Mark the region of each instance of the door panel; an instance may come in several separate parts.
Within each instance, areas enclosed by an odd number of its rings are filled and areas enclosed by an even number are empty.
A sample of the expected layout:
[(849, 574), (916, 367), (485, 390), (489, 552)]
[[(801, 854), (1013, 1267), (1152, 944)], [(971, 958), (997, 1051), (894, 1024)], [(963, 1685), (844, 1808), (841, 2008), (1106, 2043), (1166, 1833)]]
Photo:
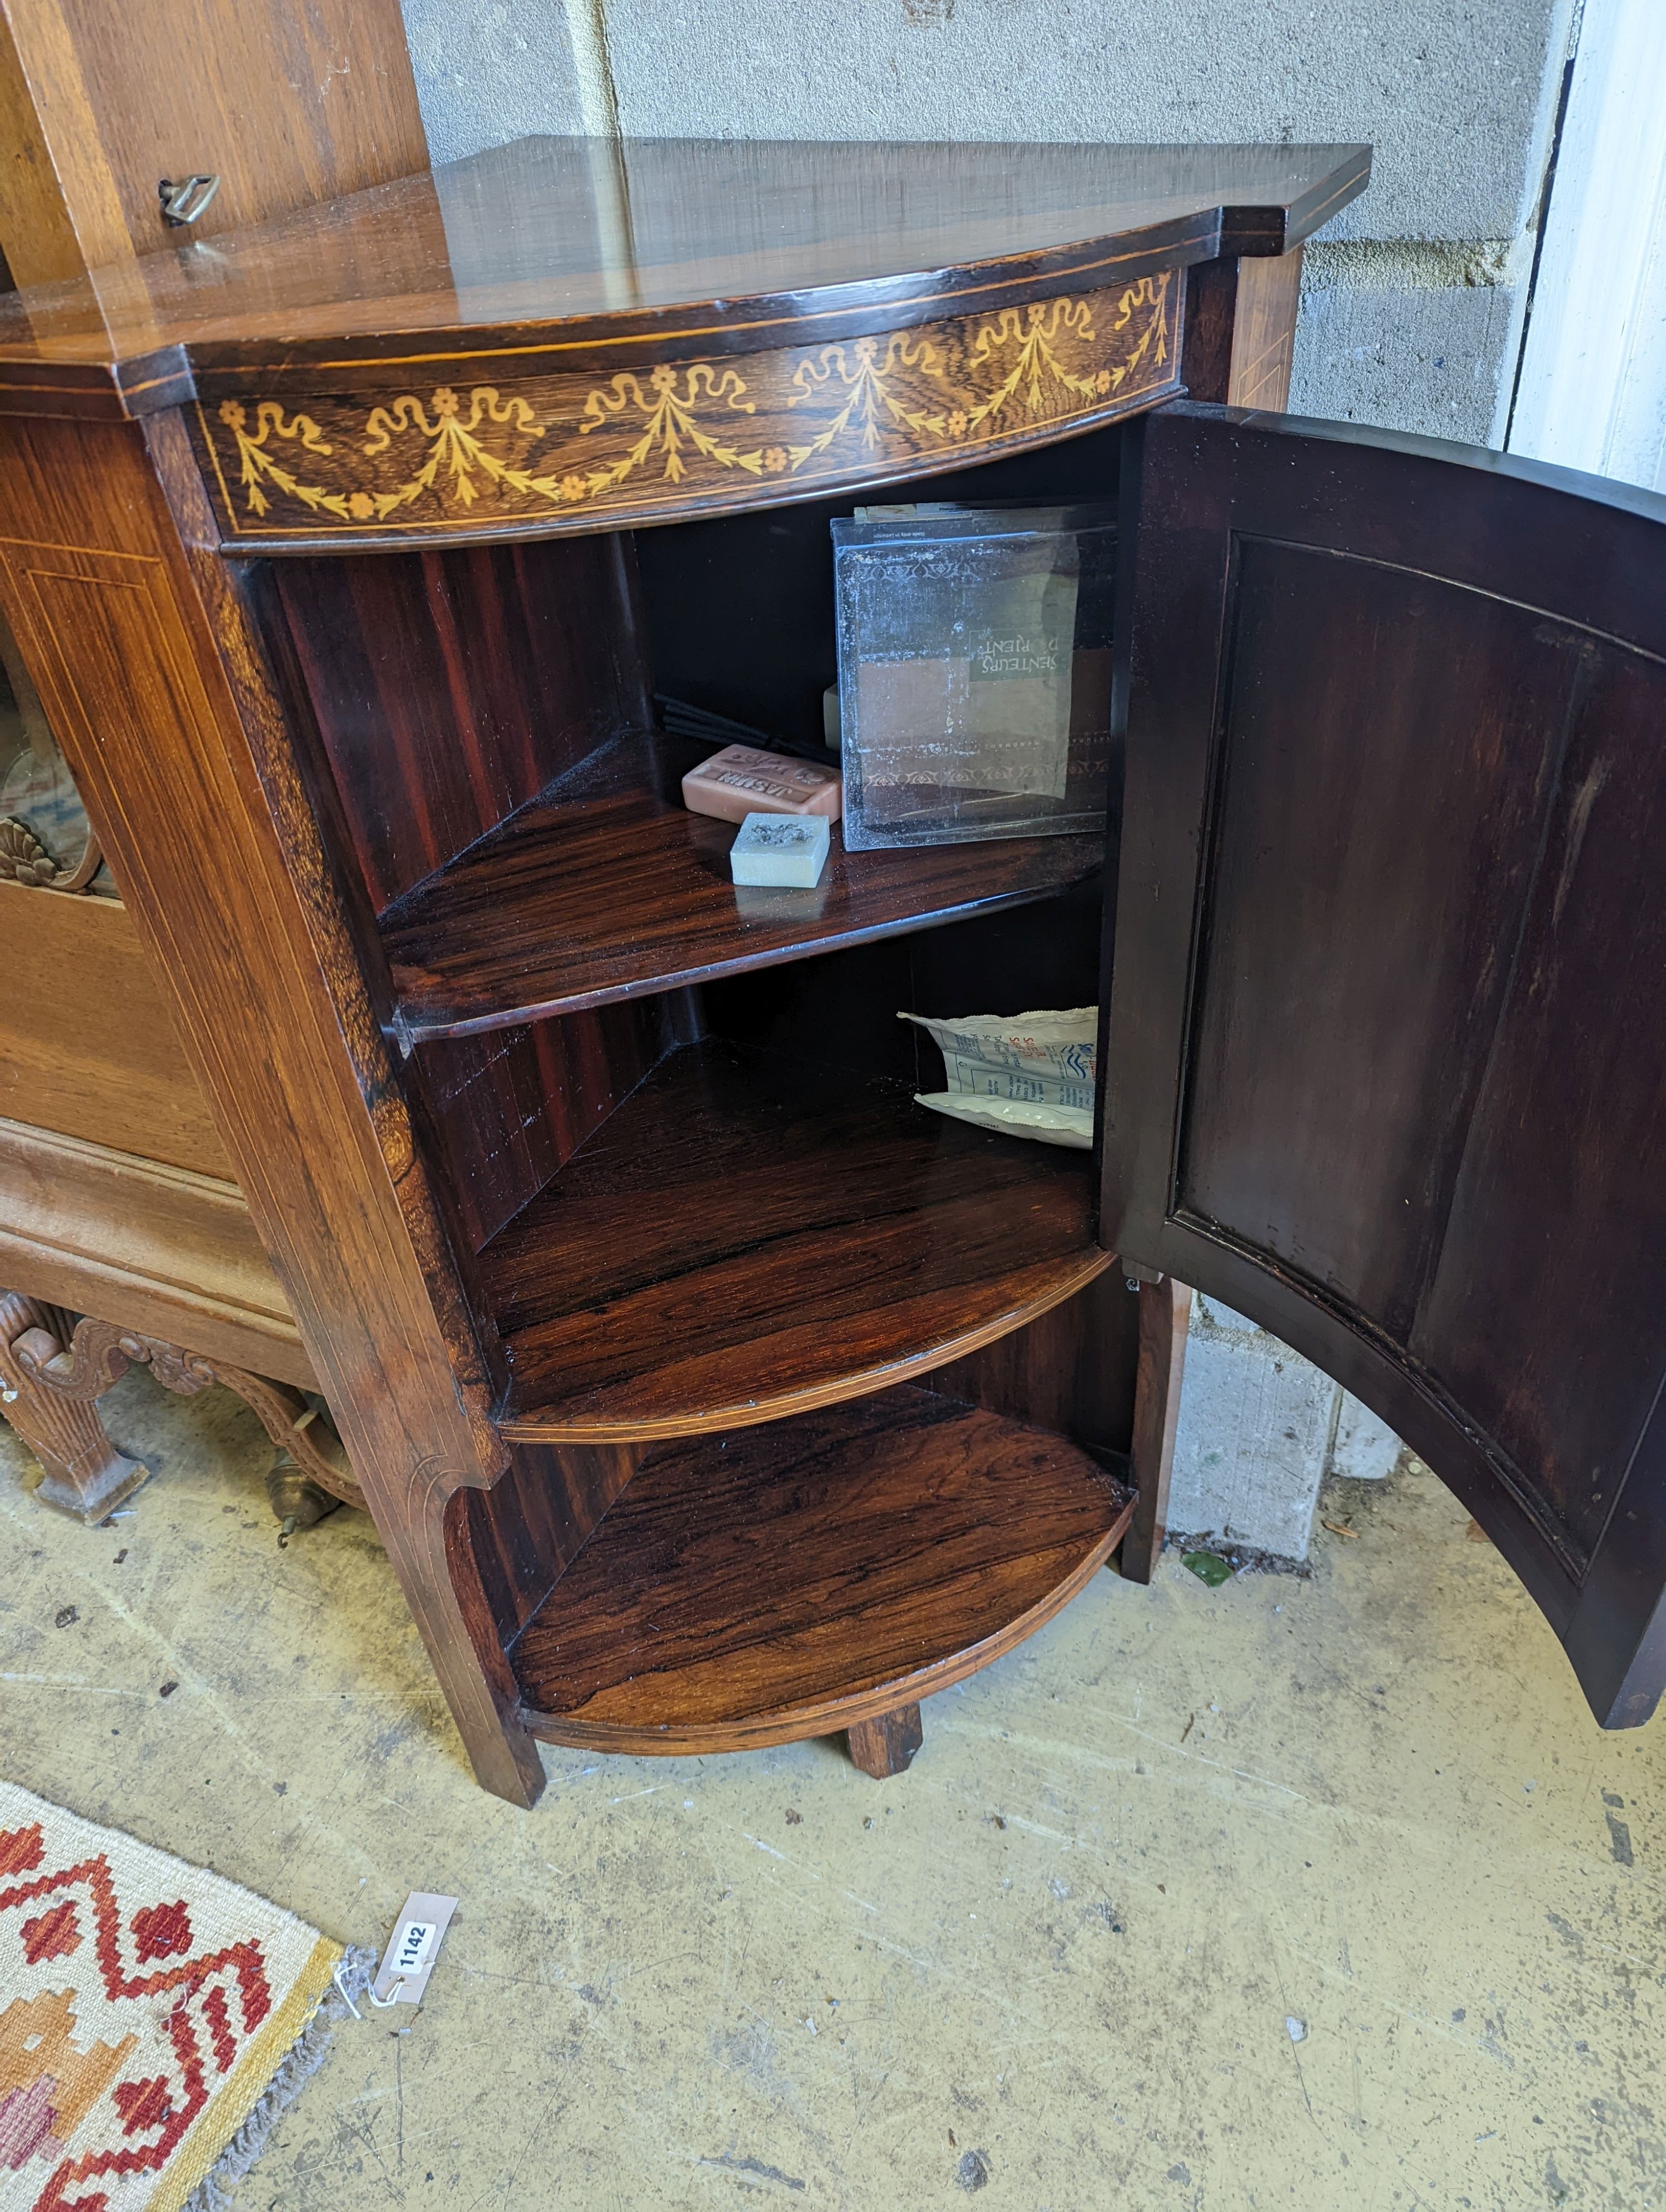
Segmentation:
[(1212, 1291), (1298, 1346), (1389, 1420), (1481, 1517), (1564, 1638), (1595, 1710), (1613, 1726), (1646, 1718), (1666, 1677), (1666, 1422), (1658, 1411), (1666, 1340), (1666, 501), (1459, 447), (1214, 409), (1173, 408), (1152, 417), (1131, 441), (1124, 821), (1106, 1053), (1104, 1239), (1122, 1254)]
[[(1538, 818), (1560, 740), (1572, 647), (1560, 637), (1534, 637), (1536, 617), (1432, 580), (1286, 545), (1252, 542), (1239, 548), (1231, 696), (1231, 753), (1219, 804), (1208, 936), (1198, 972), (1195, 1057), (1180, 1170), (1183, 1205), (1313, 1278), (1400, 1336), (1411, 1328), (1439, 1250), (1443, 1220), (1509, 969), (1492, 954), (1518, 911), (1538, 847)], [(1473, 733), (1431, 779), (1422, 733), (1448, 725)], [(1331, 1079), (1292, 1086), (1289, 1078), (1319, 1036)], [(1360, 700), (1377, 702), (1368, 732), (1359, 725)]]

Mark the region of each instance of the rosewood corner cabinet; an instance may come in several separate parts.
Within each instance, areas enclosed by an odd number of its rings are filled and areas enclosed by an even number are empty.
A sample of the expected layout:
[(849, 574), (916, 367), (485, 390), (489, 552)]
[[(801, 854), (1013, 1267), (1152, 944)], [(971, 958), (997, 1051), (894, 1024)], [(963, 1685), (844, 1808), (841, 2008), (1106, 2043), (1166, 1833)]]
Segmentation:
[[(535, 1739), (639, 1751), (710, 1750), (848, 1730), (859, 1764), (883, 1773), (913, 1754), (918, 1699), (1006, 1650), (1066, 1601), (1115, 1550), (1142, 1577), (1159, 1542), (1183, 1281), (1203, 1284), (1311, 1353), (1396, 1425), (1471, 1504), (1553, 1618), (1604, 1718), (1641, 1718), (1660, 1682), (1651, 1621), (1666, 1571), (1652, 1396), (1666, 1360), (1649, 1320), (1660, 1238), (1660, 967), (1645, 871), (1659, 848), (1654, 607), (1666, 538), (1649, 506), (1462, 453), (1176, 401), (1284, 398), (1301, 240), (1365, 185), (1365, 149), (863, 147), (532, 141), (0, 308), (0, 604), (71, 765), (482, 1782), (520, 1803), (542, 1786)], [(675, 804), (693, 748), (654, 726), (656, 690), (790, 736), (816, 737), (835, 659), (829, 520), (874, 487), (921, 498), (1121, 499), (1120, 746), (1106, 837), (836, 855), (816, 895), (737, 894), (723, 826)], [(1025, 1145), (916, 1109), (914, 1033), (894, 1018), (1101, 1000), (1104, 1142), (1091, 1156)]]

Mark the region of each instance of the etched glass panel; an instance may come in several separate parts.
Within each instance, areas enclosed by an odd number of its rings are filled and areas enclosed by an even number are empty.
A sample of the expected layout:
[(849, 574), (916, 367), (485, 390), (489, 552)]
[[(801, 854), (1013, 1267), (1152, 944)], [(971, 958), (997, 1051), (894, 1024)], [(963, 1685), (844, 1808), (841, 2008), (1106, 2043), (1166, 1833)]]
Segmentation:
[(838, 610), (845, 846), (852, 849), (1055, 834), (1103, 833), (1109, 751), (1116, 529), (1109, 507), (974, 509), (859, 509), (854, 520), (832, 522)]

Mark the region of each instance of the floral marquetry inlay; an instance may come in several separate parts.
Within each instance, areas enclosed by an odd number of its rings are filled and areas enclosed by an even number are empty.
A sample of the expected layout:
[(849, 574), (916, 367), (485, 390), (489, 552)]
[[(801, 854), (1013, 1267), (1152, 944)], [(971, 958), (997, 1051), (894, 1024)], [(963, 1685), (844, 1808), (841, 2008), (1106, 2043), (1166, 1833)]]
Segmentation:
[(222, 525), (232, 538), (315, 539), (335, 532), (501, 531), (564, 512), (597, 520), (693, 512), (755, 499), (749, 485), (896, 476), (1129, 410), (1175, 385), (1178, 284), (1173, 271), (1163, 271), (1119, 288), (842, 342), (617, 372), (604, 380), (557, 370), (519, 377), (512, 391), (482, 383), (366, 398), (323, 397), (293, 412), (275, 399), (229, 400), (196, 411)]

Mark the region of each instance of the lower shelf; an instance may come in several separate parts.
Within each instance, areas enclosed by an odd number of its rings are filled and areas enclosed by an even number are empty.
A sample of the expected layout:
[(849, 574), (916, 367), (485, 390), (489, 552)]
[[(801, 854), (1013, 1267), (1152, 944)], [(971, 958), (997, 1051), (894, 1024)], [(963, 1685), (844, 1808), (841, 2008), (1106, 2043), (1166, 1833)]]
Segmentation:
[(510, 1652), (531, 1729), (558, 1744), (629, 1753), (687, 1753), (757, 1747), (830, 1734), (952, 1685), (1014, 1647), (1077, 1594), (1120, 1540), (1133, 1513), (1133, 1492), (1081, 1449), (1053, 1435), (917, 1388), (904, 1389), (769, 1426), (655, 1447)]
[(722, 1432), (909, 1381), (1028, 1322), (1083, 1287), (1111, 1261), (1096, 1243), (1093, 1157), (978, 1129), (917, 1107), (907, 1085), (711, 1040), (670, 1054), (541, 1193), (484, 1248), (479, 1264), (513, 1374), (500, 1431), (513, 1442), (607, 1443)]

